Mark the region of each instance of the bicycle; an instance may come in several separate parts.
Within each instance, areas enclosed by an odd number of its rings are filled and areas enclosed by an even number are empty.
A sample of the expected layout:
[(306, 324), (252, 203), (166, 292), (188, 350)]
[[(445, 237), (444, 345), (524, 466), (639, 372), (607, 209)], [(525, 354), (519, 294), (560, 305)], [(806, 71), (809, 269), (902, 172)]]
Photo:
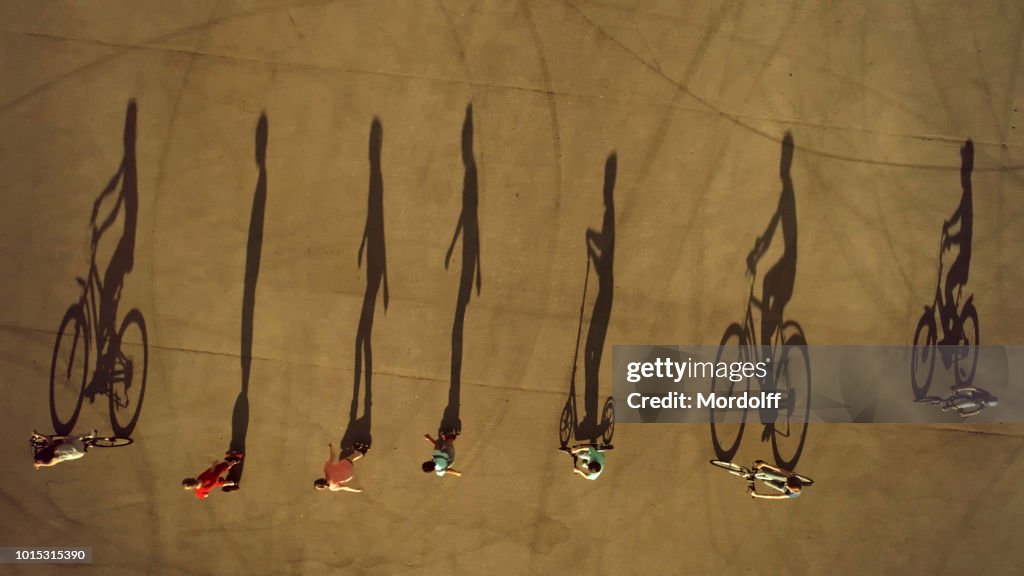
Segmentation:
[(927, 396), (915, 399), (915, 403), (922, 403), (939, 407), (944, 412), (952, 410), (964, 418), (979, 414), (986, 409), (998, 406), (1000, 400), (983, 389), (973, 387), (953, 388), (953, 394), (947, 398), (936, 396)]
[[(134, 440), (131, 438), (115, 436), (94, 436), (90, 435), (82, 437), (82, 441), (87, 449), (92, 447), (105, 448), (123, 447), (133, 444)], [(58, 435), (48, 436), (34, 433), (30, 438), (30, 445), (36, 454), (40, 450), (46, 448), (51, 441), (61, 441), (71, 436), (64, 435)]]
[[(930, 306), (926, 305), (915, 331), (911, 362), (911, 383), (915, 399), (924, 398), (930, 386), (935, 364), (935, 347), (941, 355), (945, 369), (954, 368), (954, 379), (958, 387), (969, 386), (973, 380), (977, 366), (978, 348), (980, 344), (978, 314), (973, 304), (973, 294), (969, 294), (961, 310), (962, 285), (958, 285), (953, 307), (960, 312), (951, 316), (942, 295), (942, 254), (947, 235), (944, 231), (940, 238), (937, 280), (934, 300)], [(936, 310), (942, 324), (945, 340), (955, 342), (953, 346), (937, 346)]]
[[(752, 483), (756, 480), (766, 481), (774, 478), (760, 471), (756, 472), (751, 469), (744, 466), (727, 461), (717, 460), (710, 460), (710, 464), (723, 469)], [(794, 473), (790, 473), (801, 481), (804, 487), (812, 485), (814, 481), (808, 477)]]
[[(116, 334), (109, 334), (100, 321), (102, 285), (96, 263), (96, 238), (91, 247), (90, 268), (86, 278), (75, 278), (83, 292), (77, 302), (69, 306), (58, 329), (52, 357), (50, 375), (50, 412), (55, 431), (59, 434), (69, 434), (78, 420), (83, 400), (87, 395), (92, 403), (97, 393), (108, 395), (111, 421), (115, 435), (129, 438), (137, 422), (145, 392), (148, 367), (148, 339), (145, 322), (141, 312), (135, 307), (125, 315)], [(58, 407), (58, 398), (65, 389), (77, 394), (73, 409), (66, 406)], [(96, 367), (89, 385), (90, 339), (96, 342)], [(129, 414), (126, 418), (118, 412), (126, 409)], [(132, 393), (138, 395), (132, 403)]]
[[(773, 381), (776, 385), (776, 391), (781, 392), (780, 409), (785, 415), (784, 426), (768, 422), (765, 435), (770, 436), (774, 457), (781, 468), (793, 468), (801, 455), (806, 436), (810, 411), (811, 385), (811, 373), (806, 338), (801, 326), (791, 319), (779, 323), (774, 332), (770, 358)], [(755, 296), (755, 273), (751, 264), (747, 270), (750, 286), (743, 323), (732, 323), (726, 330), (721, 340), (715, 363), (750, 362), (755, 364), (761, 361), (762, 349), (757, 340), (758, 326), (754, 323), (753, 308), (763, 309), (763, 302)], [(710, 423), (712, 440), (716, 454), (720, 460), (731, 460), (737, 453), (746, 423), (747, 408), (732, 410), (741, 413), (735, 437), (730, 440), (721, 428), (728, 411), (716, 410), (712, 405)], [(751, 385), (749, 377), (737, 382), (712, 376), (711, 392), (718, 396), (733, 396), (737, 388), (742, 388), (742, 381), (746, 381), (746, 392), (750, 393)], [(798, 437), (796, 448), (791, 450), (785, 439)], [(736, 358), (722, 358), (726, 353), (736, 353)], [(780, 342), (784, 356), (779, 358)]]

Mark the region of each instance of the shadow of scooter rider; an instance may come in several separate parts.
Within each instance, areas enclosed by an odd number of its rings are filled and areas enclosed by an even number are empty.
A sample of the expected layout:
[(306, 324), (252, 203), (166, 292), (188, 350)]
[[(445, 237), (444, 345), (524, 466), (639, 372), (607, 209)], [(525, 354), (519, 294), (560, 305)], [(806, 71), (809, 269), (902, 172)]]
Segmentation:
[(613, 152), (606, 158), (603, 191), (604, 210), (601, 230), (588, 228), (586, 232), (587, 253), (598, 279), (598, 288), (592, 311), (589, 328), (584, 346), (584, 416), (578, 424), (577, 438), (586, 438), (594, 442), (603, 431), (601, 427), (599, 408), (600, 369), (613, 306), (615, 281), (614, 276), (614, 264), (616, 243), (614, 190), (617, 176), (617, 154)]

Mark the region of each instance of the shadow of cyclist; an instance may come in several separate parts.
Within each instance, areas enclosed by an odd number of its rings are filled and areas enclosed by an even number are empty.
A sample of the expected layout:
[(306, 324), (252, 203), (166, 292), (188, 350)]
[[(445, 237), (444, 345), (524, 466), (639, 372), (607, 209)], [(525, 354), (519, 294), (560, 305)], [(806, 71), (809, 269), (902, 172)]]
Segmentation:
[[(961, 177), (962, 195), (957, 209), (949, 219), (942, 223), (942, 249), (943, 253), (956, 245), (959, 249), (956, 257), (949, 267), (944, 288), (944, 302), (940, 303), (943, 333), (943, 338), (937, 344), (956, 344), (959, 331), (956, 326), (958, 313), (955, 293), (968, 283), (973, 229), (973, 195), (971, 177), (973, 169), (974, 149), (972, 140), (967, 139), (960, 151), (962, 162), (960, 173)], [(950, 230), (956, 228), (954, 232), (950, 235)]]
[[(797, 221), (795, 193), (790, 173), (794, 150), (793, 135), (787, 131), (783, 138), (780, 165), (780, 176), (782, 187), (777, 207), (762, 235), (756, 239), (754, 247), (747, 258), (748, 269), (753, 273), (758, 260), (766, 253), (780, 225), (783, 239), (783, 255), (763, 276), (761, 331), (762, 358), (771, 358), (772, 338), (782, 321), (784, 308), (792, 296), (795, 282), (797, 259)], [(777, 418), (778, 409), (761, 409), (761, 421), (766, 425), (763, 439), (767, 439)], [(773, 392), (776, 388), (771, 369), (762, 386), (765, 391)]]
[[(383, 180), (381, 167), (382, 127), (379, 119), (375, 118), (371, 125), (369, 145), (370, 176), (366, 224), (358, 253), (357, 264), (362, 267), (364, 248), (366, 256), (366, 286), (361, 314), (358, 326), (355, 347), (354, 383), (350, 410), (349, 423), (339, 444), (342, 459), (352, 453), (354, 443), (371, 446), (372, 366), (372, 331), (378, 292), (383, 284), (383, 301), (385, 314), (389, 303), (389, 293), (387, 277), (383, 207)], [(363, 417), (358, 417), (360, 385), (365, 378), (365, 387), (363, 391)]]
[(586, 234), (587, 253), (598, 279), (598, 289), (591, 317), (590, 325), (584, 347), (584, 406), (585, 414), (577, 426), (577, 439), (588, 439), (594, 443), (602, 433), (599, 412), (599, 379), (602, 356), (612, 310), (614, 291), (615, 215), (614, 194), (617, 172), (617, 155), (613, 153), (606, 159), (603, 192), (604, 212), (601, 230), (587, 229)]
[(462, 157), (465, 169), (462, 202), (462, 210), (449, 248), (445, 258), (445, 268), (448, 269), (455, 246), (461, 232), (462, 235), (462, 253), (459, 289), (452, 331), (451, 376), (448, 403), (444, 411), (440, 425), (440, 431), (460, 433), (461, 429), (460, 408), (460, 396), (464, 322), (475, 279), (477, 296), (481, 288), (480, 251), (480, 239), (478, 215), (478, 188), (477, 171), (473, 150), (473, 125), (472, 104), (467, 106), (462, 132)]
[[(90, 219), (92, 229), (91, 248), (94, 259), (99, 241), (115, 223), (119, 215), (123, 215), (123, 225), (121, 235), (103, 275), (103, 280), (99, 295), (99, 344), (97, 351), (98, 365), (92, 380), (84, 393), (92, 402), (96, 394), (105, 392), (105, 378), (111, 368), (112, 360), (108, 345), (115, 334), (117, 313), (125, 276), (134, 269), (134, 253), (138, 215), (138, 194), (136, 156), (137, 105), (133, 99), (127, 105), (123, 139), (124, 152), (121, 164), (107, 185), (95, 200)], [(97, 222), (101, 208), (105, 200), (118, 189), (119, 182), (120, 186), (113, 206), (102, 222)]]
[[(252, 360), (253, 330), (256, 289), (259, 272), (263, 238), (264, 219), (267, 191), (266, 151), (268, 136), (268, 119), (264, 112), (258, 122), (256, 130), (256, 162), (259, 168), (259, 176), (253, 199), (248, 239), (242, 308), (241, 345), (240, 357), (242, 374), (241, 389), (234, 406), (232, 417), (232, 435), (228, 451), (245, 453), (249, 416), (249, 400), (248, 395)], [(230, 470), (227, 479), (240, 484), (247, 458)]]

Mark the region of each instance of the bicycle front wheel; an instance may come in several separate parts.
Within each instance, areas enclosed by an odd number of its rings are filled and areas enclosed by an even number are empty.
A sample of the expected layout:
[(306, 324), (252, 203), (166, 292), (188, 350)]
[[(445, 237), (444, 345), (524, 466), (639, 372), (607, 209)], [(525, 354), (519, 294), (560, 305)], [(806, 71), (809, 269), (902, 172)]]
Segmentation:
[(575, 425), (572, 403), (574, 399), (570, 398), (566, 403), (560, 415), (559, 426), (559, 432), (560, 444), (563, 448), (567, 446), (569, 442), (572, 438)]
[(615, 417), (614, 400), (612, 397), (608, 397), (603, 405), (601, 426), (602, 432), (602, 440), (604, 444), (609, 444), (612, 442), (615, 425)]
[(776, 378), (777, 389), (782, 392), (785, 403), (781, 412), (784, 417), (777, 420), (772, 429), (771, 438), (774, 456), (778, 465), (782, 468), (792, 470), (796, 465), (802, 452), (806, 437), (811, 404), (811, 370), (805, 338), (798, 333), (789, 337), (785, 343), (783, 360), (779, 363)]
[(132, 309), (125, 317), (117, 336), (118, 340), (115, 347), (111, 352), (114, 356), (113, 368), (110, 378), (110, 387), (109, 394), (111, 423), (115, 434), (122, 437), (130, 437), (137, 423), (145, 393), (148, 368), (148, 339), (145, 322), (139, 309)]
[(965, 306), (961, 315), (961, 337), (957, 349), (955, 368), (955, 381), (958, 386), (968, 386), (973, 382), (978, 360), (979, 332), (978, 315), (974, 305), (970, 303)]
[(56, 434), (63, 436), (71, 433), (79, 415), (89, 374), (89, 332), (82, 307), (73, 304), (67, 311), (57, 332), (51, 364), (49, 393), (51, 418)]
[(104, 448), (123, 447), (131, 444), (135, 441), (131, 438), (121, 437), (98, 437), (92, 440), (91, 445), (97, 447)]
[(745, 478), (749, 478), (752, 474), (751, 470), (741, 465), (726, 461), (718, 460), (709, 460), (710, 464), (723, 469), (735, 475)]

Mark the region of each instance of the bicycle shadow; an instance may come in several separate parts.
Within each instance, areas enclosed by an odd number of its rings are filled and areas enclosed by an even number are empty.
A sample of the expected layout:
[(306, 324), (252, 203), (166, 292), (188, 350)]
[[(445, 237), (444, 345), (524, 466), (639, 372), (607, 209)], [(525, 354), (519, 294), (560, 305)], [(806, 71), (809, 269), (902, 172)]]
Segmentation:
[[(603, 191), (604, 212), (601, 230), (587, 229), (586, 238), (588, 266), (584, 289), (584, 301), (581, 305), (576, 349), (569, 389), (569, 398), (564, 408), (560, 421), (559, 439), (562, 448), (567, 447), (570, 435), (577, 441), (584, 440), (597, 444), (600, 437), (605, 444), (611, 444), (614, 418), (614, 411), (611, 398), (607, 398), (604, 409), (598, 409), (600, 389), (600, 369), (614, 298), (615, 220), (614, 193), (617, 174), (617, 155), (613, 152), (606, 158)], [(589, 283), (591, 267), (598, 279), (597, 293), (591, 313), (590, 322), (584, 346), (584, 414), (581, 419), (574, 408), (576, 400), (576, 380), (578, 365), (579, 341), (583, 326), (587, 287)], [(565, 430), (569, 417), (572, 421), (571, 435)]]
[[(97, 394), (109, 397), (111, 426), (117, 436), (130, 437), (138, 421), (144, 396), (148, 354), (148, 345), (144, 319), (140, 311), (135, 308), (123, 317), (120, 329), (115, 326), (125, 277), (133, 270), (139, 202), (136, 153), (137, 129), (137, 105), (134, 98), (127, 103), (123, 133), (123, 156), (118, 169), (94, 201), (90, 218), (90, 226), (92, 230), (90, 271), (87, 279), (78, 278), (83, 294), (76, 313), (68, 312), (76, 321), (74, 343), (83, 340), (84, 350), (80, 357), (86, 372), (89, 360), (89, 338), (96, 337), (96, 367), (91, 375), (83, 374), (83, 379), (88, 378), (88, 384), (75, 390), (76, 407), (67, 421), (60, 415), (64, 411), (52, 381), (57, 375), (60, 338), (66, 323), (59, 331), (51, 368), (50, 413), (56, 434), (70, 434), (77, 420), (83, 398), (93, 403)], [(122, 223), (121, 234), (100, 279), (96, 263), (98, 244), (120, 219)], [(70, 376), (77, 352), (77, 345), (71, 350), (66, 377)], [(100, 212), (112, 197), (113, 205), (100, 221)], [(133, 372), (137, 359), (142, 361), (141, 371)]]
[(255, 136), (255, 159), (260, 171), (253, 199), (248, 237), (242, 308), (241, 339), (240, 359), (242, 372), (241, 381), (241, 389), (236, 399), (232, 414), (232, 434), (228, 450), (245, 453), (247, 457), (230, 469), (227, 479), (240, 484), (248, 457), (246, 450), (246, 442), (249, 420), (249, 388), (252, 358), (254, 316), (257, 282), (259, 273), (263, 239), (264, 220), (267, 195), (266, 149), (268, 138), (268, 120), (265, 111), (258, 121)]
[[(963, 290), (968, 281), (972, 251), (973, 225), (973, 194), (972, 177), (974, 158), (973, 140), (967, 139), (960, 150), (961, 158), (960, 176), (962, 191), (960, 201), (954, 213), (943, 222), (940, 248), (937, 265), (937, 280), (933, 302), (926, 306), (915, 330), (911, 382), (915, 399), (923, 399), (931, 386), (936, 352), (942, 358), (944, 368), (953, 367), (956, 386), (970, 386), (973, 381), (978, 359), (977, 348), (980, 344), (980, 331), (977, 311), (973, 303), (973, 294), (964, 295)], [(945, 251), (959, 248), (947, 271), (944, 285), (942, 278)], [(941, 330), (942, 338), (936, 339)]]
[[(383, 132), (379, 119), (374, 118), (371, 125), (369, 145), (370, 176), (366, 222), (357, 258), (358, 265), (362, 267), (364, 248), (366, 256), (366, 286), (361, 314), (358, 326), (355, 347), (355, 360), (353, 390), (348, 425), (339, 444), (341, 459), (351, 455), (356, 443), (364, 444), (368, 449), (371, 445), (372, 369), (372, 332), (378, 292), (383, 284), (383, 301), (385, 314), (389, 304), (389, 292), (387, 276), (383, 206), (383, 181), (381, 165), (381, 155)], [(362, 382), (366, 382), (363, 392), (363, 416), (358, 418), (360, 387)]]
[[(779, 172), (781, 187), (776, 207), (763, 232), (757, 238), (746, 260), (748, 272), (752, 274), (776, 238), (781, 234), (782, 255), (762, 276), (760, 307), (761, 316), (759, 327), (753, 320), (752, 306), (757, 307), (755, 284), (751, 284), (751, 295), (743, 322), (730, 325), (723, 336), (719, 354), (728, 347), (730, 351), (746, 348), (749, 356), (759, 354), (761, 359), (771, 359), (774, 367), (761, 382), (761, 390), (769, 393), (778, 390), (777, 374), (788, 380), (790, 369), (800, 370), (808, 390), (787, 390), (790, 403), (800, 394), (799, 402), (807, 411), (801, 414), (795, 435), (789, 420), (795, 414), (795, 406), (791, 404), (780, 409), (761, 408), (759, 421), (764, 425), (761, 436), (763, 442), (771, 441), (776, 464), (785, 469), (794, 470), (805, 446), (810, 402), (810, 374), (805, 335), (800, 323), (785, 319), (785, 308), (793, 295), (797, 269), (798, 225), (796, 197), (791, 171), (795, 148), (792, 132), (787, 131), (781, 141)], [(735, 435), (712, 416), (711, 433), (717, 459), (730, 462), (737, 453), (746, 424), (746, 411), (741, 422), (730, 424), (735, 427)], [(786, 355), (781, 358), (771, 358), (776, 351)], [(780, 425), (780, 410), (786, 416)], [(748, 347), (758, 341), (758, 349)]]
[(463, 334), (466, 311), (471, 297), (475, 280), (477, 296), (481, 291), (480, 236), (478, 214), (478, 184), (477, 169), (473, 151), (473, 118), (472, 103), (466, 109), (461, 142), (463, 163), (465, 168), (461, 213), (450, 245), (446, 253), (445, 266), (447, 270), (458, 238), (462, 234), (462, 250), (460, 280), (452, 331), (451, 367), (449, 397), (439, 425), (439, 431), (461, 433), (460, 405), (461, 397), (461, 377), (463, 350)]

